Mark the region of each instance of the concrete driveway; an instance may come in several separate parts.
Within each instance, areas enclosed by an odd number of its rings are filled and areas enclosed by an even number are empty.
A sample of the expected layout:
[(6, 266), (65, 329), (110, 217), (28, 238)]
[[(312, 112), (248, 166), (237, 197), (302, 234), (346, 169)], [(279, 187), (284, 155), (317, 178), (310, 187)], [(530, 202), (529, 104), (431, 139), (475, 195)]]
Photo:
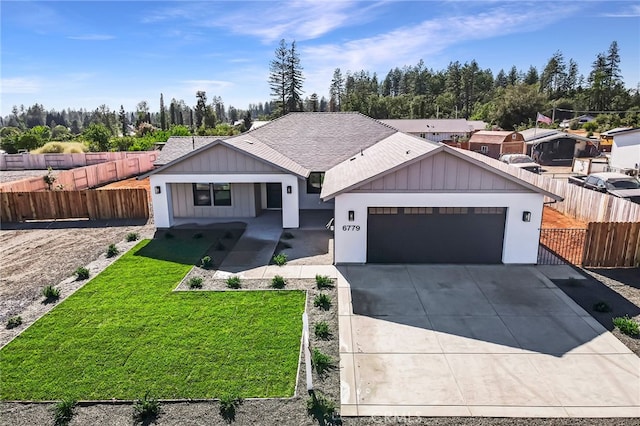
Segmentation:
[(339, 266), (339, 297), (341, 392), (341, 415), (346, 416), (485, 416), (508, 417), (640, 417), (640, 359), (560, 290), (534, 267), (521, 266), (381, 265)]

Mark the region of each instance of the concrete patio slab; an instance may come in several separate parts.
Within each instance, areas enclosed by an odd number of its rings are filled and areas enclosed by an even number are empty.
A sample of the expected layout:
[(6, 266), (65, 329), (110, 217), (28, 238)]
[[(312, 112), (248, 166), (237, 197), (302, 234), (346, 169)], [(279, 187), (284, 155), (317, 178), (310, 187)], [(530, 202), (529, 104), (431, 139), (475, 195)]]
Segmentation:
[(543, 274), (551, 280), (562, 279), (578, 279), (580, 280), (587, 278), (581, 274), (572, 267), (568, 265), (538, 265), (534, 268)]
[(436, 332), (436, 336), (444, 352), (449, 353), (491, 353), (514, 353), (521, 352), (518, 343), (501, 319), (497, 315), (493, 316), (430, 315), (429, 318)]
[(541, 272), (531, 266), (397, 265), (338, 266), (340, 344), (342, 388), (342, 416), (427, 416), (564, 417), (624, 417), (640, 417), (640, 359), (561, 291)]

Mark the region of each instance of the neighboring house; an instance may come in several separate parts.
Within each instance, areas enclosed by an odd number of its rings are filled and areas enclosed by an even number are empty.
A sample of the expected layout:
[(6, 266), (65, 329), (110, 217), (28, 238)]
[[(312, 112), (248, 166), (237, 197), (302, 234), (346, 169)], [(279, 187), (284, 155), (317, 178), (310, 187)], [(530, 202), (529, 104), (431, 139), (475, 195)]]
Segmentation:
[(580, 115), (580, 116), (568, 119), (566, 119), (562, 120), (559, 126), (561, 128), (567, 128), (571, 127), (572, 124), (577, 124), (580, 128), (584, 124), (591, 121), (595, 120), (595, 117), (588, 115)]
[(248, 130), (254, 130), (260, 127), (269, 123), (271, 121), (260, 121), (256, 120), (254, 121), (253, 121), (250, 129)]
[(571, 165), (574, 158), (593, 157), (598, 155), (598, 151), (596, 146), (597, 141), (582, 136), (553, 129), (530, 128), (520, 132), (524, 138), (526, 145), (526, 154), (530, 155), (537, 163), (545, 165)]
[(170, 138), (159, 159), (160, 167), (149, 174), (151, 183), (155, 224), (160, 228), (167, 228), (194, 218), (213, 217), (243, 218), (259, 215), (264, 208), (282, 210), (283, 228), (298, 228), (301, 210), (316, 208), (333, 210), (335, 222), (334, 263), (536, 263), (544, 197), (562, 199), (554, 195), (493, 167), (489, 158), (478, 159), (465, 151), (419, 139), (358, 113), (292, 113), (253, 131), (224, 139), (212, 137)]
[(399, 130), (404, 133), (410, 134), (425, 139), (436, 142), (456, 142), (461, 139), (467, 139), (475, 129), (478, 124), (472, 125), (466, 119), (385, 119), (380, 121)]
[(470, 138), (468, 142), (468, 150), (481, 153), (497, 160), (502, 154), (520, 154), (524, 153), (524, 139), (520, 133), (512, 131), (497, 131), (481, 130), (474, 133)]
[(640, 172), (640, 128), (629, 128), (629, 129), (618, 131), (613, 136), (613, 143), (610, 158), (610, 166), (615, 169), (625, 173), (634, 170), (636, 175)]
[(620, 127), (612, 129), (605, 132), (600, 133), (599, 138), (599, 150), (602, 152), (611, 152), (614, 138), (614, 135), (620, 132), (623, 132), (632, 129), (631, 127)]

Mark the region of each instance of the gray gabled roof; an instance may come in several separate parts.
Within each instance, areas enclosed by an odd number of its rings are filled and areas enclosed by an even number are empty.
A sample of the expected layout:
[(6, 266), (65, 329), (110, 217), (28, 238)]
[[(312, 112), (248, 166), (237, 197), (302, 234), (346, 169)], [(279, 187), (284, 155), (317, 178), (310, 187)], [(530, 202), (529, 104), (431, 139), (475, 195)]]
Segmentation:
[(401, 133), (395, 133), (372, 146), (353, 155), (348, 159), (332, 168), (326, 172), (320, 197), (325, 201), (337, 195), (378, 176), (391, 172), (400, 166), (404, 166), (409, 161), (417, 158), (444, 145), (424, 141), (415, 137)]
[(523, 136), (527, 145), (534, 145), (538, 143), (552, 141), (557, 139), (566, 138), (587, 142), (595, 142), (595, 140), (575, 134), (552, 129), (530, 128), (520, 132)]
[(559, 201), (563, 198), (558, 196), (502, 170), (497, 167), (501, 163), (486, 156), (473, 153), (469, 151), (453, 148), (443, 144), (427, 143), (403, 134), (396, 134), (381, 141), (375, 145), (355, 155), (326, 172), (321, 197), (323, 201), (329, 200), (342, 193), (347, 192), (366, 183), (407, 166), (412, 163), (443, 151), (476, 165), (528, 189)]
[(465, 119), (384, 119), (379, 121), (395, 128), (403, 132), (410, 133), (469, 133), (474, 129), (470, 123)]
[(189, 153), (213, 142), (219, 140), (224, 140), (229, 138), (229, 136), (172, 136), (167, 140), (154, 163), (157, 166), (161, 166), (169, 163)]
[(355, 153), (372, 145), (398, 131), (378, 121), (359, 113), (350, 112), (340, 113), (306, 113), (290, 113), (254, 130), (232, 138), (233, 140), (249, 135), (284, 155), (297, 163), (301, 166), (312, 171), (325, 171), (348, 158)]
[(609, 136), (615, 136), (613, 135), (629, 132), (640, 130), (639, 128), (627, 127), (619, 127), (607, 131), (605, 132), (600, 133), (600, 135)]
[[(277, 168), (300, 177), (305, 178), (309, 176), (310, 170), (306, 169), (295, 162), (254, 138), (249, 135), (244, 135), (244, 137), (224, 140), (213, 137), (200, 140), (199, 147), (143, 175), (139, 179), (161, 172), (180, 162), (199, 154), (204, 151), (209, 149), (216, 145), (222, 145), (241, 152), (260, 161), (271, 164)], [(191, 136), (187, 138), (191, 141)]]

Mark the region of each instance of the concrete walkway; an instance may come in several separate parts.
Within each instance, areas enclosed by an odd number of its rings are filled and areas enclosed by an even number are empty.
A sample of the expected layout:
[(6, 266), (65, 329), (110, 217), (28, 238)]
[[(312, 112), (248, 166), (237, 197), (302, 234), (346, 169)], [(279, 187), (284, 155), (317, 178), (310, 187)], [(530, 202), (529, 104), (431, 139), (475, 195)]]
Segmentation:
[(569, 269), (538, 268), (526, 266), (393, 265), (338, 266), (339, 331), (342, 416), (473, 416), (510, 417), (640, 417), (640, 359), (552, 283), (545, 274), (556, 276), (575, 272)]

